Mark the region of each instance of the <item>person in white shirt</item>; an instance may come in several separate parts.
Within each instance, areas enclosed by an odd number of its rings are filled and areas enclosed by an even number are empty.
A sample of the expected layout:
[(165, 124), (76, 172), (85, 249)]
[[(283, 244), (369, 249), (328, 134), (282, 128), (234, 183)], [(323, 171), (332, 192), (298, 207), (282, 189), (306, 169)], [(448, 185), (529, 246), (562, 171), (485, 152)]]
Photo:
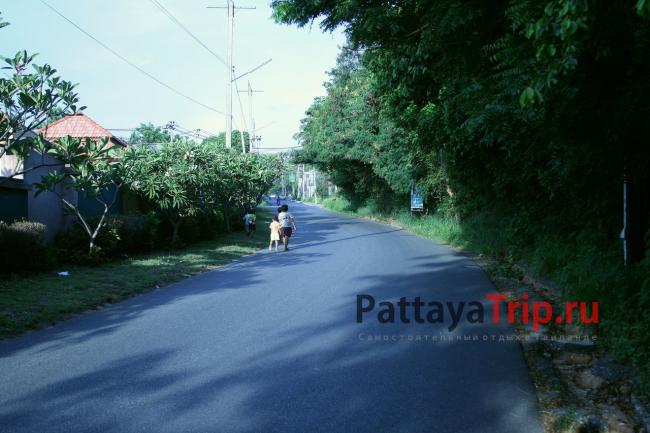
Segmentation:
[(296, 228), (295, 219), (292, 214), (288, 210), (288, 205), (284, 204), (281, 208), (282, 210), (278, 216), (278, 220), (280, 224), (280, 232), (284, 245), (284, 251), (289, 251), (288, 243), (289, 245), (289, 239)]

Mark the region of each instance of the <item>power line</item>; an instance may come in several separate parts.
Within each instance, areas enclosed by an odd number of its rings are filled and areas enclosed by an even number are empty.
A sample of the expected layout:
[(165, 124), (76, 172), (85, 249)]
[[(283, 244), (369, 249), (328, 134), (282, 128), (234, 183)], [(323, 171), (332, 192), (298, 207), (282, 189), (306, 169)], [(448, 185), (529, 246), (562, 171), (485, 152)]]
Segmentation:
[(174, 23), (206, 50), (219, 61), (226, 66), (226, 61), (218, 55), (204, 43), (196, 36), (185, 26), (168, 10), (162, 5), (162, 3), (156, 0), (150, 0), (154, 5)]
[(112, 54), (130, 66), (167, 89), (180, 96), (202, 107), (222, 115), (226, 115), (227, 114), (215, 108), (203, 103), (184, 93), (174, 88), (151, 74), (135, 64), (89, 33), (67, 17), (58, 10), (43, 0), (38, 0), (58, 15)]
[(237, 81), (235, 81), (235, 89), (237, 92), (237, 98), (239, 101), (239, 108), (241, 111), (242, 123), (244, 124), (244, 128), (248, 131), (248, 136), (250, 141), (251, 135), (251, 131), (248, 127), (246, 120), (246, 118), (244, 115), (244, 106), (241, 101), (241, 96), (239, 96), (239, 88), (237, 85)]
[(201, 128), (199, 128), (199, 130), (205, 132), (203, 133), (207, 133), (206, 135), (210, 136), (214, 136), (219, 135), (215, 133), (205, 129)]
[(272, 57), (261, 64), (254, 68), (234, 78), (233, 77), (233, 81), (236, 81), (245, 76), (251, 74), (272, 61)]

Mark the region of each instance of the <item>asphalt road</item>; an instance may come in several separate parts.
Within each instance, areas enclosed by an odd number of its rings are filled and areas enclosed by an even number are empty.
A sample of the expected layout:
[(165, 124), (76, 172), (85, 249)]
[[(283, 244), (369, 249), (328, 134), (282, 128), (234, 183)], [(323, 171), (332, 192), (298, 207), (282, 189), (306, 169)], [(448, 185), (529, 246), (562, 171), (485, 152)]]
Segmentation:
[[(496, 291), (482, 271), (464, 256), (393, 227), (349, 218), (310, 206), (289, 203), (299, 223), (290, 252), (271, 253), (263, 251), (225, 266), (99, 311), (90, 312), (56, 326), (0, 343), (0, 432), (160, 432), (279, 432), (284, 433), (337, 432), (541, 433), (536, 400), (519, 344), (497, 340), (513, 331), (506, 325), (470, 323), (466, 318), (450, 333), (450, 318), (444, 323), (401, 323), (398, 310), (395, 323), (379, 324), (376, 314), (379, 302), (419, 296), (425, 301), (485, 301), (485, 294)], [(356, 295), (371, 294), (377, 301), (376, 309), (363, 315), (363, 323), (356, 323)], [(493, 317), (486, 301), (485, 317)]]

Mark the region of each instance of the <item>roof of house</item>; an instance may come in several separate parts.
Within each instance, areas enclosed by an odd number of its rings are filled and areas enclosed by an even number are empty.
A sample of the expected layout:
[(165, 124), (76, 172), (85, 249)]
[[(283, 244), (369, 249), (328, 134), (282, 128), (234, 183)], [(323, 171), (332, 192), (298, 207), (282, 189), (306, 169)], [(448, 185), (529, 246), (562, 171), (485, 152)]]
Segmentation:
[(53, 122), (40, 130), (45, 133), (45, 139), (49, 140), (69, 136), (79, 138), (93, 138), (98, 139), (107, 137), (120, 144), (126, 146), (125, 142), (104, 128), (88, 116), (82, 113), (75, 114), (63, 117)]

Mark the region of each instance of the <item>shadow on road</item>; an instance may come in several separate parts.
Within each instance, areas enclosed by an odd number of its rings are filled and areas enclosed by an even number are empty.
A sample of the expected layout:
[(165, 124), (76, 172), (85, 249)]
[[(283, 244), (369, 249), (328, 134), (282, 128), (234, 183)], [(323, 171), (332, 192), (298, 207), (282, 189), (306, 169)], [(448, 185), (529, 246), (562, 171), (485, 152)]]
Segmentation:
[[(394, 244), (401, 242), (399, 231), (366, 224), (352, 230), (350, 219), (327, 216), (301, 206), (295, 210), (299, 225), (294, 251), (287, 253), (259, 252), (216, 271), (208, 272), (173, 285), (0, 346), (1, 355), (63, 357), (62, 352), (102, 338), (110, 338), (138, 320), (146, 321), (157, 311), (191, 301), (193, 310), (212, 308), (217, 334), (191, 331), (193, 323), (165, 340), (165, 330), (149, 338), (156, 339), (157, 349), (146, 348), (86, 367), (71, 365), (65, 377), (0, 400), (0, 425), (11, 431), (96, 431), (121, 433), (133, 431), (179, 432), (408, 432), (503, 433), (540, 432), (536, 416), (535, 398), (518, 347), (507, 347), (493, 342), (453, 340), (435, 342), (367, 340), (368, 336), (449, 334), (442, 325), (380, 324), (371, 317), (361, 325), (355, 321), (355, 293), (367, 292), (379, 299), (422, 296), (431, 300), (474, 300), (491, 287), (486, 277), (461, 256), (443, 249), (426, 256), (427, 244), (417, 251), (399, 272), (377, 261), (376, 269), (364, 268), (364, 273), (350, 277), (345, 286), (337, 286), (350, 259), (341, 260), (332, 252), (317, 251), (317, 247), (335, 244), (337, 249), (358, 249), (360, 258), (372, 251), (375, 238), (389, 237)], [(463, 322), (451, 335), (510, 333), (511, 329)], [(235, 313), (220, 310), (212, 301), (218, 298), (224, 305), (235, 306), (227, 292), (232, 291), (246, 307)], [(322, 274), (315, 263), (330, 263), (333, 268)], [(289, 287), (267, 283), (283, 277)], [(239, 317), (238, 321), (222, 323), (222, 317)], [(321, 284), (314, 288), (307, 283), (316, 280)], [(267, 303), (253, 304), (263, 297)], [(389, 255), (386, 263), (397, 260)]]

